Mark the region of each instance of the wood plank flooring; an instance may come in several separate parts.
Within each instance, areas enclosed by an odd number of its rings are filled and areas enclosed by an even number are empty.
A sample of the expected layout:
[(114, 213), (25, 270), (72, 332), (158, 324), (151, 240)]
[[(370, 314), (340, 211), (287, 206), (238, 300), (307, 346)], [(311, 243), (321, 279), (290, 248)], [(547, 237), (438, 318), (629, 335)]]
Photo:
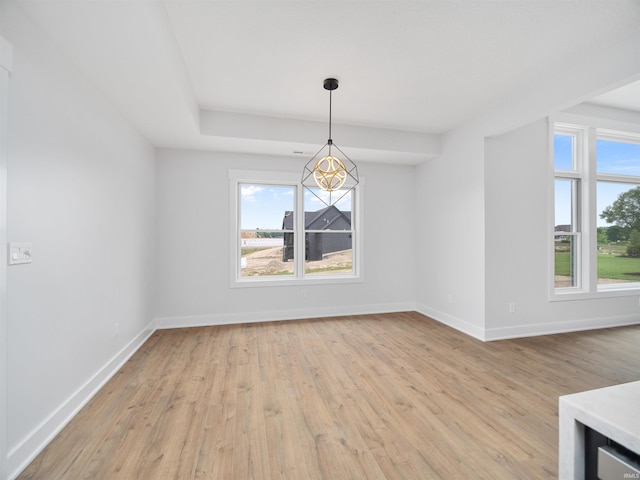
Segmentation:
[(121, 370), (24, 471), (20, 479), (219, 479), (223, 480), (314, 479), (557, 479), (558, 396), (640, 379), (640, 326), (483, 343), (416, 313), (389, 314), (157, 331)]

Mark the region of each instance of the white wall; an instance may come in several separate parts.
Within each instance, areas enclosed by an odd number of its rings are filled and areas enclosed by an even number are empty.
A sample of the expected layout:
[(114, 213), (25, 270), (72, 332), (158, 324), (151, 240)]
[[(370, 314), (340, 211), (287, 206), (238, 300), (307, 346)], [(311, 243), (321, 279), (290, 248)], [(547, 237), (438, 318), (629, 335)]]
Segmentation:
[[(551, 333), (640, 322), (639, 294), (635, 292), (622, 296), (564, 301), (549, 301), (551, 263), (549, 241), (552, 228), (549, 218), (552, 167), (548, 157), (549, 144), (548, 123), (543, 119), (504, 135), (487, 140), (485, 153), (486, 271), (486, 338), (490, 339)], [(515, 312), (509, 312), (510, 302), (515, 303)]]
[[(414, 167), (393, 167), (375, 164), (358, 163), (360, 177), (365, 177), (364, 206), (364, 234), (366, 239), (364, 251), (364, 282), (356, 284), (264, 287), (258, 288), (230, 288), (229, 255), (229, 169), (265, 170), (301, 173), (305, 161), (245, 155), (162, 149), (158, 153), (158, 278), (156, 306), (159, 327), (307, 317), (413, 309), (415, 296), (414, 266), (417, 256), (415, 241)], [(303, 288), (306, 292), (306, 299), (300, 295)]]
[[(546, 228), (541, 220), (547, 216), (546, 190), (549, 184), (537, 161), (546, 165), (546, 156), (539, 158), (546, 145), (537, 141), (529, 146), (528, 140), (517, 150), (533, 149), (518, 153), (519, 164), (510, 163), (506, 171), (502, 171), (497, 158), (485, 158), (485, 145), (491, 156), (502, 139), (490, 140), (592, 97), (640, 78), (640, 57), (637, 53), (640, 37), (639, 30), (630, 37), (614, 45), (601, 45), (566, 61), (552, 70), (530, 77), (516, 90), (505, 93), (502, 101), (476, 118), (443, 135), (441, 156), (423, 164), (417, 168), (418, 235), (423, 241), (417, 274), (417, 305), (419, 311), (481, 339), (565, 330), (568, 322), (585, 317), (586, 323), (572, 323), (574, 328), (605, 326), (624, 320), (631, 321), (631, 311), (638, 306), (631, 297), (622, 300), (564, 302), (541, 308), (541, 296), (530, 298), (530, 291), (545, 288), (547, 284), (521, 285), (516, 282), (507, 286), (500, 278), (518, 278), (521, 264), (513, 259), (505, 265), (491, 245), (484, 247), (497, 234), (493, 229), (506, 229), (503, 216), (521, 208), (530, 215), (532, 228)], [(502, 193), (501, 174), (527, 176), (523, 184)], [(535, 190), (534, 198), (545, 196), (542, 204), (527, 204), (520, 196), (521, 192)], [(537, 254), (533, 257), (541, 264), (528, 265), (535, 269), (534, 279), (548, 263)], [(542, 240), (535, 248), (546, 248), (546, 240), (538, 230), (531, 232), (531, 241)], [(504, 308), (511, 302), (516, 303), (516, 313), (505, 316)], [(536, 127), (527, 132), (513, 133), (529, 139)], [(513, 225), (521, 227), (521, 219), (515, 219)]]
[[(6, 217), (7, 209), (7, 179), (6, 170), (7, 166), (6, 153), (7, 139), (6, 141), (7, 125), (8, 88), (9, 75), (12, 67), (12, 46), (0, 35), (0, 245), (5, 245), (7, 238), (7, 221)], [(6, 262), (0, 262), (0, 480), (7, 477), (6, 459), (7, 455), (7, 406), (6, 363), (7, 359), (6, 352), (7, 348), (6, 331), (6, 291), (7, 269)]]
[(484, 329), (484, 248), (483, 159), (481, 154), (482, 136), (476, 133), (463, 130), (445, 135), (442, 142), (443, 154), (438, 158), (421, 165), (417, 170), (418, 235), (420, 242), (417, 249), (420, 253), (417, 274), (417, 301), (418, 311), (481, 339)]
[[(15, 474), (28, 461), (149, 333), (153, 317), (152, 297), (155, 232), (155, 152), (149, 143), (132, 130), (108, 103), (40, 33), (13, 2), (1, 2), (0, 7), (0, 26), (3, 35), (13, 44), (13, 71), (10, 79), (8, 137), (8, 241), (33, 242), (33, 264), (9, 267), (8, 276), (8, 472)], [(119, 336), (114, 339), (115, 323), (119, 323)]]

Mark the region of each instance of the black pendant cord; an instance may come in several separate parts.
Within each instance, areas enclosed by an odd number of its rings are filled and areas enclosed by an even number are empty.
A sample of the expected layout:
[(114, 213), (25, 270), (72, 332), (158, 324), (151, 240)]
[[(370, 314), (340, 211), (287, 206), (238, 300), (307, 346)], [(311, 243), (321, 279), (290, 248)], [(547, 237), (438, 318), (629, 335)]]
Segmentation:
[(331, 145), (332, 143), (332, 90), (329, 91), (330, 95), (329, 114), (329, 135), (328, 144)]
[(334, 78), (328, 78), (324, 80), (324, 88), (329, 91), (330, 95), (329, 108), (329, 138), (327, 143), (329, 147), (329, 157), (331, 154), (331, 147), (333, 143), (332, 140), (332, 91), (338, 88), (338, 80)]

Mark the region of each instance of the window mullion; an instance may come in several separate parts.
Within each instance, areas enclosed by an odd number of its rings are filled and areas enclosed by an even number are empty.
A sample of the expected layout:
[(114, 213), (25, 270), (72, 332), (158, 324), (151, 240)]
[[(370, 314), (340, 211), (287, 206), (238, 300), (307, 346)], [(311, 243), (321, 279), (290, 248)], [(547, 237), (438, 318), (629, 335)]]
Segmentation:
[(295, 233), (294, 231), (295, 245), (294, 256), (295, 264), (294, 275), (298, 278), (304, 278), (305, 247), (305, 239), (306, 237), (304, 221), (305, 217), (304, 210), (304, 196), (302, 187), (298, 185), (295, 188)]
[(241, 244), (241, 205), (240, 182), (236, 180), (230, 193), (235, 196), (232, 205), (235, 207), (231, 209), (231, 239), (233, 247), (231, 259), (232, 261), (231, 268), (236, 281), (240, 279), (241, 275), (241, 266), (242, 262), (241, 257), (241, 253), (242, 249)]
[(597, 206), (596, 198), (597, 186), (596, 180), (597, 178), (596, 169), (596, 128), (588, 128), (585, 131), (583, 162), (584, 174), (582, 203), (583, 207), (582, 218), (583, 227), (582, 232), (584, 233), (582, 240), (582, 262), (584, 270), (584, 285), (588, 287), (588, 291), (595, 291), (597, 287)]
[[(352, 262), (352, 272), (356, 275), (361, 275), (362, 271), (359, 259), (362, 252), (362, 246), (360, 243), (360, 217), (362, 213), (360, 209), (359, 195), (354, 195), (352, 201), (351, 209), (352, 209), (351, 227), (352, 243), (352, 248), (359, 254), (353, 255)], [(360, 188), (364, 188), (364, 182), (361, 178)]]
[(634, 184), (640, 184), (640, 177), (638, 176), (623, 175), (602, 173), (598, 173), (596, 176), (598, 181), (613, 183)]
[(556, 179), (568, 179), (566, 180), (578, 179), (578, 180), (582, 178), (582, 173), (578, 171), (574, 172), (568, 171), (556, 171), (555, 176)]

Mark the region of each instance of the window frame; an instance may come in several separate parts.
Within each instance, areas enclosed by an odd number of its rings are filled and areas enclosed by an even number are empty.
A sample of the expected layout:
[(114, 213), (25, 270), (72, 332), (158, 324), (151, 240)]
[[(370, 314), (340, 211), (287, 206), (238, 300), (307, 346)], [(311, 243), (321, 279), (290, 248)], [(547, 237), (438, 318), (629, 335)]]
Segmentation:
[[(305, 274), (305, 255), (298, 255), (297, 252), (305, 252), (305, 233), (304, 216), (298, 213), (304, 211), (304, 190), (298, 173), (230, 169), (229, 173), (230, 223), (230, 250), (229, 275), (231, 288), (277, 286), (298, 286), (328, 284), (360, 283), (364, 281), (363, 269), (363, 209), (362, 202), (364, 187), (364, 179), (360, 177), (360, 182), (352, 192), (352, 266), (352, 273), (324, 274)], [(294, 187), (295, 196), (294, 205), (294, 257), (294, 274), (285, 276), (241, 276), (240, 210), (241, 206), (240, 184), (254, 184), (288, 186)]]
[[(552, 207), (551, 268), (551, 288), (553, 294), (562, 295), (581, 293), (588, 290), (589, 266), (584, 260), (584, 252), (588, 250), (588, 236), (589, 218), (586, 211), (589, 197), (587, 193), (589, 167), (584, 163), (585, 153), (589, 151), (588, 147), (585, 143), (588, 137), (584, 128), (578, 127), (573, 125), (556, 123), (551, 130), (551, 139), (550, 143), (552, 171), (553, 172)], [(575, 192), (572, 188), (572, 231), (566, 233), (574, 238), (576, 254), (575, 262), (576, 266), (575, 270), (576, 282), (575, 286), (560, 288), (555, 287), (555, 240), (558, 235), (555, 230), (555, 183), (558, 180), (576, 181)], [(573, 150), (572, 170), (555, 169), (554, 148), (555, 134), (566, 135), (573, 137)]]
[[(605, 284), (598, 284), (597, 229), (597, 187), (599, 182), (633, 184), (637, 183), (629, 180), (636, 178), (640, 187), (640, 177), (597, 172), (596, 143), (599, 139), (640, 143), (640, 130), (615, 121), (610, 127), (605, 119), (570, 118), (567, 122), (553, 118), (549, 123), (549, 160), (551, 175), (550, 225), (552, 233), (550, 243), (550, 292), (549, 297), (551, 301), (637, 295), (640, 288), (640, 282)], [(577, 258), (579, 281), (575, 287), (555, 288), (555, 181), (559, 179), (577, 179), (580, 185), (577, 197), (578, 233)], [(557, 133), (563, 135), (569, 134), (576, 135), (573, 170), (556, 170), (554, 158), (554, 137)]]

